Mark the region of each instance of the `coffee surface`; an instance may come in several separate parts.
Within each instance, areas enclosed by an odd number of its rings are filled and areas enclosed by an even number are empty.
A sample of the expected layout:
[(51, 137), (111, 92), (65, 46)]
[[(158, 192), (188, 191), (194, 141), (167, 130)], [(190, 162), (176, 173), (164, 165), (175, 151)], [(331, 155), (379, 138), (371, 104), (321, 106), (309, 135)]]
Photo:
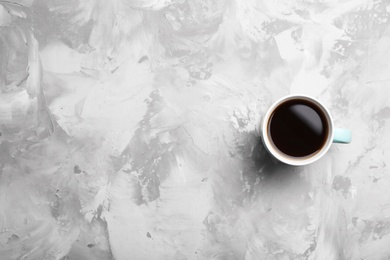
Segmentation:
[(329, 130), (329, 127), (325, 115), (317, 105), (308, 101), (299, 99), (284, 102), (275, 109), (269, 120), (269, 134), (275, 147), (285, 154), (294, 157), (303, 157), (313, 155), (322, 148), (326, 141)]

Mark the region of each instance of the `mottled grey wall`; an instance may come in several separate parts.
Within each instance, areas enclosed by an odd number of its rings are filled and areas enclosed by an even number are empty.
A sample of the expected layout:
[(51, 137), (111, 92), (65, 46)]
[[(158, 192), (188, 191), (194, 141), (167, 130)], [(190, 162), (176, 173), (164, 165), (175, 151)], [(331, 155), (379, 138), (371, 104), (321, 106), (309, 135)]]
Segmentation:
[[(0, 0), (0, 260), (61, 259), (65, 260), (94, 259), (221, 259), (244, 259), (381, 260), (390, 258), (390, 153), (390, 58), (390, 1), (332, 0), (319, 1), (277, 0), (111, 0)], [(318, 162), (304, 167), (289, 167), (276, 162), (264, 150), (256, 130), (261, 116), (276, 99), (291, 93), (311, 94), (327, 105), (337, 126), (353, 130), (353, 142), (349, 145), (333, 145), (329, 153)]]

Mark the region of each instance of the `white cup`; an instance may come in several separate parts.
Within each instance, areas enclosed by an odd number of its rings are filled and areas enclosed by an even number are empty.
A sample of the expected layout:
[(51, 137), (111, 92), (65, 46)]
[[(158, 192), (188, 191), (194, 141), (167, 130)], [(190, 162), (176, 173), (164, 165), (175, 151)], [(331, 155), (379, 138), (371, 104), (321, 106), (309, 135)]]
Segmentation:
[[(271, 155), (280, 161), (286, 164), (297, 166), (307, 165), (316, 161), (323, 157), (329, 149), (332, 143), (349, 143), (351, 140), (352, 134), (350, 130), (344, 129), (334, 128), (333, 120), (331, 115), (327, 108), (318, 100), (312, 97), (304, 95), (290, 95), (282, 98), (275, 102), (268, 110), (262, 119), (260, 127), (260, 134), (265, 147)], [(293, 100), (303, 100), (310, 103), (322, 112), (327, 122), (328, 129), (326, 139), (320, 149), (314, 153), (306, 156), (296, 157), (286, 154), (279, 149), (274, 143), (270, 135), (270, 120), (274, 113), (275, 109), (284, 103)]]

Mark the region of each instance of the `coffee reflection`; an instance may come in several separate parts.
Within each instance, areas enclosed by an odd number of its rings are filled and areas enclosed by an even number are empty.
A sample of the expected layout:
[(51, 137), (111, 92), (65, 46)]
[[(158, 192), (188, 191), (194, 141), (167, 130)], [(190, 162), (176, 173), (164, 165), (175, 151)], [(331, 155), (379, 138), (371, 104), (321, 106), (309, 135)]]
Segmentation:
[(305, 157), (313, 155), (323, 147), (327, 139), (329, 131), (329, 127), (325, 115), (317, 105), (309, 101), (301, 99), (295, 99), (293, 100), (287, 101), (280, 105), (275, 109), (270, 117), (268, 124), (269, 134), (273, 144), (279, 151), (286, 155), (294, 157)]

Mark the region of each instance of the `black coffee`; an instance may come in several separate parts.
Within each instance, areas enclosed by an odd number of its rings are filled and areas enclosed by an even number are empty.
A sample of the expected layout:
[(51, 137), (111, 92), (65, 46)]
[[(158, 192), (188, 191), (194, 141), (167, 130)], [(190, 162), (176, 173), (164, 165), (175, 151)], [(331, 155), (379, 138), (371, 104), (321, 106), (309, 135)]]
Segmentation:
[(275, 147), (285, 154), (294, 157), (302, 157), (309, 156), (319, 151), (326, 142), (329, 130), (328, 122), (325, 115), (317, 105), (302, 99), (295, 99), (283, 103), (276, 108), (270, 118), (268, 123), (269, 135)]

